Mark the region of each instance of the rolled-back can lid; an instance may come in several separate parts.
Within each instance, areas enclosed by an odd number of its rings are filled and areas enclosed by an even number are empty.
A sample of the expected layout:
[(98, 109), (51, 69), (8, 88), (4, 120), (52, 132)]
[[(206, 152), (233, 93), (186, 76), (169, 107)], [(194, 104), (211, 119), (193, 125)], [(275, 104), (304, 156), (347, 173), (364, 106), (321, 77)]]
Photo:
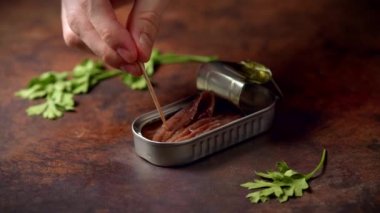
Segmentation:
[(271, 82), (272, 78), (270, 70), (260, 64), (253, 62), (248, 62), (251, 67), (244, 63), (240, 63), (217, 61), (202, 64), (199, 69), (196, 84), (196, 85), (199, 90), (211, 91), (223, 98), (228, 100), (245, 111), (249, 108), (253, 110), (271, 103), (275, 97), (273, 93), (260, 84), (267, 84), (267, 82)]
[(236, 105), (239, 105), (240, 96), (244, 86), (245, 85), (244, 76), (235, 71), (233, 67), (226, 63), (222, 62), (209, 62), (211, 63), (206, 63), (201, 66), (198, 73), (197, 80), (196, 84), (198, 89), (207, 91), (211, 91), (217, 94), (217, 95), (230, 101)]

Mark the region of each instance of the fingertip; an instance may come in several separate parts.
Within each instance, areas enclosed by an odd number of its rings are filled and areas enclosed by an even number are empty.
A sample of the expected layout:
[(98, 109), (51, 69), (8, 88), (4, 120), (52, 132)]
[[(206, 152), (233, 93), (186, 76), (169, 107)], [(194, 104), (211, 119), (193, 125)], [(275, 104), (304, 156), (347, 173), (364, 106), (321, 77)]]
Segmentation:
[(89, 20), (101, 39), (121, 57), (125, 62), (127, 64), (135, 63), (138, 58), (138, 51), (134, 40), (128, 30), (124, 28), (118, 20), (115, 13), (114, 9), (110, 1), (89, 1), (88, 9), (87, 13)]
[(140, 34), (138, 40), (138, 49), (140, 50), (139, 57), (139, 61), (143, 61), (144, 62), (148, 61), (150, 56), (154, 41), (153, 40), (152, 36), (149, 36), (146, 32), (145, 34), (144, 32)]
[(127, 72), (133, 75), (134, 76), (140, 76), (142, 75), (142, 71), (138, 65), (136, 64), (128, 64), (120, 66), (120, 70), (121, 68), (122, 70)]
[(116, 51), (126, 62), (131, 63), (135, 62), (137, 59), (137, 53), (134, 51), (128, 50), (124, 48), (118, 48)]

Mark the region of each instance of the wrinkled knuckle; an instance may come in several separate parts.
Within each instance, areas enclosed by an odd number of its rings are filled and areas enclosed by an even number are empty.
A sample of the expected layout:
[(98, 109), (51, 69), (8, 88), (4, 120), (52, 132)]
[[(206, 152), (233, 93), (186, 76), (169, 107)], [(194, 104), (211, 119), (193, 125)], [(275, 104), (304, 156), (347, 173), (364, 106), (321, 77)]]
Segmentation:
[(156, 35), (159, 30), (160, 20), (161, 16), (156, 12), (152, 12), (154, 11), (150, 12), (145, 12), (141, 14), (140, 19), (143, 23), (143, 31), (152, 35)]
[(106, 29), (102, 31), (101, 30), (100, 35), (101, 37), (103, 41), (104, 41), (112, 47), (114, 42), (114, 37), (112, 31), (108, 29)]

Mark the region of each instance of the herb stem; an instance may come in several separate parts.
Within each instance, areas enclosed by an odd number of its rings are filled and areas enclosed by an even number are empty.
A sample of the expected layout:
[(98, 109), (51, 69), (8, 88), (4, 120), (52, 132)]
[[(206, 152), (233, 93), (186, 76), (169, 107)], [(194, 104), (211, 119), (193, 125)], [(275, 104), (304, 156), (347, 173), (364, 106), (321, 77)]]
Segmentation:
[(159, 62), (161, 64), (181, 63), (192, 62), (197, 62), (204, 63), (216, 60), (218, 58), (214, 56), (190, 55), (181, 55), (169, 53), (165, 54), (163, 54), (158, 56)]
[(315, 173), (319, 171), (323, 166), (325, 161), (326, 155), (326, 149), (323, 149), (323, 150), (320, 162), (319, 163), (315, 169), (311, 172), (306, 175), (305, 174), (305, 179), (308, 180), (313, 177)]

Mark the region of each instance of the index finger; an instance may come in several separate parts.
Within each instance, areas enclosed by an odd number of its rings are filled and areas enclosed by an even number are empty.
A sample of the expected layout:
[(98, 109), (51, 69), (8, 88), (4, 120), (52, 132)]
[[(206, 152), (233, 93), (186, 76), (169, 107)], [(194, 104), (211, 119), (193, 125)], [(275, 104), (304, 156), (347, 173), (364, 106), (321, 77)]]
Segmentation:
[(87, 12), (90, 21), (94, 28), (102, 39), (106, 44), (117, 52), (126, 62), (131, 63), (135, 62), (137, 59), (137, 53), (136, 46), (128, 30), (123, 27), (118, 21), (111, 4), (109, 1), (101, 0), (94, 0), (87, 2), (89, 3)]
[(149, 60), (154, 42), (159, 30), (159, 27), (162, 15), (170, 0), (136, 0), (128, 19), (127, 28), (131, 34), (135, 42), (138, 54), (138, 61), (145, 61)]

